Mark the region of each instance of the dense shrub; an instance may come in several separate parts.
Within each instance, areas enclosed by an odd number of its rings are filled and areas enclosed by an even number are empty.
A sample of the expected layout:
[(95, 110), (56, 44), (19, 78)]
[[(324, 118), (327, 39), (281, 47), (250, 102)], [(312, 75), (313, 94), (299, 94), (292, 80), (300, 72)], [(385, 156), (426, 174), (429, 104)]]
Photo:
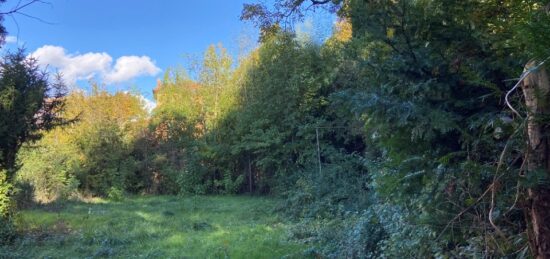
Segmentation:
[[(51, 136), (46, 136), (43, 140), (35, 144), (24, 147), (19, 155), (19, 160), (22, 161), (22, 166), (17, 175), (16, 180), (18, 185), (32, 187), (33, 199), (38, 202), (48, 202), (59, 199), (65, 199), (76, 192), (79, 184), (78, 180), (76, 179), (75, 172), (77, 160), (76, 150), (72, 148), (72, 145), (55, 145), (55, 139)], [(31, 190), (27, 188), (22, 188), (21, 191), (26, 193)]]
[(34, 200), (42, 202), (49, 202), (60, 199), (68, 199), (78, 191), (88, 195), (108, 196), (113, 188), (117, 190), (137, 192), (144, 187), (140, 178), (136, 184), (136, 179), (140, 174), (142, 164), (134, 154), (134, 140), (145, 125), (144, 121), (146, 114), (138, 97), (128, 93), (109, 94), (95, 86), (92, 93), (88, 95), (80, 92), (74, 92), (66, 97), (65, 118), (78, 118), (71, 123), (43, 134), (43, 138), (35, 143), (25, 145), (19, 156), (19, 161), (22, 166), (17, 174), (16, 181), (23, 185), (30, 184), (34, 190)]
[(129, 156), (130, 151), (124, 142), (122, 134), (117, 125), (109, 124), (104, 124), (98, 123), (94, 127), (87, 131), (78, 139), (76, 144), (79, 152), (83, 158), (79, 162), (78, 166), (75, 170), (75, 174), (80, 183), (80, 189), (90, 194), (97, 195), (106, 196), (112, 188), (123, 190), (126, 188), (126, 180), (136, 169), (136, 162)]
[(12, 199), (14, 192), (13, 186), (7, 182), (7, 174), (4, 170), (0, 170), (0, 245), (3, 245), (9, 243), (14, 239), (16, 234), (13, 220), (15, 212), (15, 205), (13, 199)]
[(15, 184), (15, 194), (13, 198), (18, 209), (24, 209), (29, 208), (36, 204), (35, 193), (35, 189), (31, 183), (18, 181)]

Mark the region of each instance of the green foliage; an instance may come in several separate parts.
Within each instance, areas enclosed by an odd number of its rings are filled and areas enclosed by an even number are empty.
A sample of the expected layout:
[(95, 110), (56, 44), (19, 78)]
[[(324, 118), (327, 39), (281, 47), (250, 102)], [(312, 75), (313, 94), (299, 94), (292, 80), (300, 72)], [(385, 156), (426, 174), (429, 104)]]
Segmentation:
[(330, 11), (334, 11), (344, 6), (346, 1), (342, 0), (310, 0), (277, 0), (273, 2), (273, 6), (266, 5), (264, 2), (258, 1), (260, 3), (248, 3), (244, 4), (240, 19), (243, 20), (253, 21), (262, 31), (262, 39), (266, 39), (271, 35), (278, 33), (280, 29), (279, 24), (302, 19), (308, 11), (314, 10), (318, 8), (322, 8)]
[(13, 53), (9, 53), (3, 59), (0, 65), (1, 70), (0, 75), (0, 140), (0, 169), (6, 170), (8, 179), (11, 180), (17, 167), (16, 160), (18, 150), (25, 142), (39, 139), (41, 135), (40, 129), (49, 129), (60, 123), (60, 119), (57, 115), (63, 107), (64, 86), (58, 77), (57, 83), (49, 83), (47, 74), (43, 73), (39, 70), (36, 60), (27, 58), (23, 50)]
[(238, 192), (242, 185), (244, 181), (244, 175), (241, 174), (234, 179), (233, 178), (230, 171), (226, 171), (224, 174), (223, 178), (220, 180), (214, 180), (214, 187), (221, 190), (221, 194), (234, 194)]
[(232, 66), (232, 59), (222, 46), (210, 46), (205, 53), (199, 69), (199, 77), (196, 82), (188, 78), (184, 71), (168, 71), (155, 90), (155, 96), (157, 104), (152, 116), (150, 126), (150, 137), (144, 143), (149, 151), (140, 150), (150, 154), (150, 169), (159, 175), (165, 185), (177, 183), (179, 188), (172, 186), (163, 186), (164, 193), (198, 194), (215, 193), (237, 193), (245, 177), (240, 177), (227, 168), (232, 165), (222, 164), (227, 159), (222, 157), (227, 155), (227, 147), (223, 137), (227, 133), (218, 129), (222, 127), (223, 119), (234, 106), (236, 101), (236, 93), (238, 88)]
[(107, 194), (107, 197), (112, 200), (115, 201), (119, 201), (123, 200), (124, 196), (124, 191), (120, 187), (116, 187), (112, 186), (109, 190)]
[[(357, 141), (358, 148), (346, 147), (348, 141), (355, 138), (354, 133), (344, 130), (338, 130), (338, 126), (351, 127), (349, 117), (344, 117), (337, 114), (338, 110), (331, 106), (329, 96), (334, 89), (330, 84), (335, 78), (331, 65), (334, 61), (334, 56), (323, 53), (323, 49), (312, 44), (301, 45), (289, 34), (280, 34), (265, 42), (258, 50), (247, 69), (239, 99), (241, 103), (229, 118), (235, 120), (232, 124), (234, 128), (224, 129), (237, 136), (230, 145), (232, 154), (240, 156), (243, 160), (251, 156), (257, 176), (256, 184), (266, 192), (273, 187), (277, 188), (277, 182), (287, 177), (292, 177), (300, 171), (314, 171), (317, 167), (316, 127), (320, 127), (321, 154), (323, 162), (329, 165), (340, 156), (361, 151), (361, 140)], [(285, 190), (289, 186), (281, 185)]]
[(194, 194), (194, 195), (212, 193), (212, 183), (209, 177), (207, 169), (200, 164), (201, 159), (199, 155), (191, 155), (186, 158), (188, 158), (188, 166), (177, 174), (176, 179), (179, 189), (177, 190), (179, 194), (185, 195), (189, 195)]
[[(48, 79), (48, 74), (41, 72), (35, 60), (26, 56), (22, 49), (14, 53), (9, 53), (4, 56), (0, 64), (0, 199), (0, 243), (10, 242), (16, 233), (13, 224), (15, 209), (13, 197), (15, 193), (13, 185), (13, 178), (18, 166), (16, 159), (20, 148), (25, 142), (38, 140), (41, 136), (40, 130), (50, 129), (61, 122), (57, 114), (62, 111), (63, 107), (64, 86), (58, 77), (55, 83), (51, 83)], [(0, 25), (0, 32), (3, 43), (5, 32), (4, 27)]]
[(16, 205), (17, 209), (24, 209), (32, 207), (36, 204), (35, 195), (35, 189), (31, 183), (25, 182), (16, 181), (15, 186), (15, 193), (13, 197), (12, 197)]
[(0, 172), (0, 214), (1, 218), (5, 218), (10, 217), (11, 213), (12, 215), (13, 203), (9, 197), (13, 191), (13, 187), (7, 180), (7, 173), (3, 170), (1, 171)]
[(25, 146), (21, 151), (19, 155), (19, 160), (22, 161), (22, 167), (17, 173), (16, 179), (17, 183), (23, 186), (30, 185), (31, 190), (27, 188), (22, 189), (23, 192), (31, 191), (34, 199), (41, 202), (48, 202), (53, 200), (69, 198), (77, 189), (79, 183), (75, 176), (75, 172), (77, 164), (76, 150), (71, 146), (55, 145), (55, 138), (58, 136), (54, 133), (46, 134), (46, 136), (40, 141), (38, 146)]
[[(302, 218), (314, 215), (323, 219), (327, 226), (313, 231), (319, 240), (334, 240), (332, 225), (353, 227), (335, 219), (335, 205), (325, 198), (345, 190), (328, 177), (320, 181), (308, 176), (315, 167), (287, 157), (294, 157), (290, 151), (294, 146), (303, 154), (315, 154), (299, 141), (310, 137), (304, 131), (294, 135), (293, 126), (298, 122), (315, 127), (343, 118), (346, 124), (361, 123), (365, 126), (362, 135), (368, 147), (360, 156), (369, 173), (368, 178), (349, 173), (345, 178), (351, 182), (368, 181), (368, 196), (379, 197), (341, 211), (357, 211), (370, 210), (382, 216), (374, 227), (368, 230), (376, 240), (347, 239), (360, 241), (343, 247), (332, 241), (323, 242), (325, 251), (317, 249), (316, 253), (337, 257), (354, 256), (338, 253), (342, 251), (370, 251), (356, 254), (362, 257), (417, 257), (478, 255), (499, 257), (525, 250), (524, 219), (520, 212), (513, 209), (521, 187), (544, 183), (542, 175), (531, 172), (525, 180), (519, 176), (525, 149), (523, 135), (525, 124), (508, 112), (501, 99), (511, 86), (509, 79), (516, 78), (527, 60), (547, 58), (548, 14), (548, 1), (371, 1), (352, 0), (332, 2), (342, 5), (339, 15), (351, 24), (352, 38), (346, 37), (342, 28), (323, 47), (325, 58), (312, 63), (322, 65), (315, 75), (335, 90), (324, 94), (328, 110), (307, 101), (304, 106), (316, 112), (304, 117), (299, 106), (293, 106), (295, 95), (300, 100), (311, 100), (299, 90), (315, 80), (307, 74), (309, 57), (300, 54), (294, 42), (281, 37), (264, 38), (259, 51), (258, 69), (250, 72), (252, 83), (244, 106), (251, 105), (249, 119), (237, 124), (251, 127), (236, 134), (244, 136), (236, 146), (236, 152), (253, 151), (258, 168), (275, 170), (270, 176), (280, 180), (278, 176), (301, 172), (295, 186), (284, 184), (282, 189), (289, 190), (287, 209), (291, 215)], [(271, 9), (259, 4), (245, 5), (242, 18), (255, 20), (261, 27), (270, 27), (282, 17), (300, 16), (305, 1), (287, 1), (281, 0)], [(342, 166), (354, 160), (343, 152), (335, 162), (328, 163), (328, 154), (337, 154), (342, 145), (321, 131), (321, 159), (326, 168)], [(495, 223), (509, 235), (503, 239), (489, 223), (486, 213), (494, 212)], [(499, 186), (497, 203), (490, 201), (486, 191), (493, 184)], [(475, 240), (497, 240), (485, 243), (484, 249), (475, 246)], [(346, 172), (362, 171), (361, 167), (346, 167)], [(516, 107), (521, 107), (521, 100), (515, 98), (511, 103)], [(343, 144), (354, 139), (351, 134), (342, 138)], [(362, 242), (375, 245), (363, 250)], [(466, 225), (483, 226), (472, 229), (460, 227)], [(351, 195), (353, 200), (361, 200), (360, 195)], [(338, 111), (337, 116), (331, 117), (331, 110)], [(313, 204), (300, 207), (291, 204)], [(329, 171), (328, 175), (339, 175)]]
[[(472, 235), (481, 239), (496, 238), (495, 229), (491, 227), (471, 229), (460, 227), (465, 225), (490, 226), (485, 217), (479, 215), (479, 210), (488, 213), (491, 205), (496, 211), (504, 210), (514, 203), (523, 144), (521, 132), (523, 123), (511, 120), (501, 100), (510, 86), (505, 80), (519, 76), (524, 63), (533, 57), (524, 45), (516, 45), (509, 39), (518, 32), (513, 28), (522, 24), (535, 2), (497, 1), (350, 1), (347, 14), (353, 26), (353, 37), (346, 47), (349, 59), (357, 62), (346, 75), (350, 75), (346, 89), (335, 96), (365, 120), (366, 134), (369, 138), (368, 163), (371, 174), (371, 190), (384, 201), (369, 207), (399, 208), (402, 212), (391, 212), (385, 218), (395, 218), (394, 222), (381, 223), (387, 236), (380, 243), (382, 253), (391, 257), (409, 257), (448, 256), (470, 245)], [(522, 217), (517, 214), (509, 214), (498, 218), (499, 227), (510, 233), (510, 238), (519, 237), (524, 230)], [(490, 205), (486, 196), (483, 202), (474, 202), (497, 178), (501, 188), (498, 204)], [(511, 246), (503, 245), (496, 249), (487, 243), (484, 256), (506, 256), (523, 247), (522, 242)], [(497, 172), (496, 165), (499, 161), (507, 163), (505, 172)], [(494, 135), (498, 127), (503, 134)], [(453, 218), (461, 212), (461, 218)], [(432, 240), (437, 236), (437, 244)]]
[(14, 202), (11, 198), (13, 195), (13, 187), (7, 180), (7, 174), (5, 170), (0, 170), (0, 245), (8, 244), (12, 241), (15, 236), (15, 229), (13, 223), (13, 219), (15, 211)]
[(77, 92), (66, 97), (66, 107), (65, 116), (70, 118), (78, 116), (79, 120), (70, 124), (45, 133), (43, 139), (33, 145), (26, 145), (19, 156), (22, 166), (17, 175), (17, 181), (23, 184), (30, 184), (34, 190), (35, 200), (41, 202), (49, 202), (60, 199), (66, 199), (74, 195), (78, 191), (85, 194), (107, 196), (113, 188), (120, 190), (135, 190), (141, 188), (135, 186), (140, 164), (133, 155), (133, 143), (145, 117), (145, 113), (138, 98), (130, 94), (118, 93), (112, 95), (100, 90), (96, 87), (91, 95), (87, 96)]
[(134, 169), (134, 161), (128, 156), (129, 154), (122, 139), (121, 133), (116, 125), (106, 125), (99, 122), (96, 126), (84, 132), (76, 144), (78, 151), (83, 157), (76, 171), (76, 177), (82, 184), (81, 188), (86, 192), (102, 195), (107, 195), (111, 188), (125, 189), (125, 179)]

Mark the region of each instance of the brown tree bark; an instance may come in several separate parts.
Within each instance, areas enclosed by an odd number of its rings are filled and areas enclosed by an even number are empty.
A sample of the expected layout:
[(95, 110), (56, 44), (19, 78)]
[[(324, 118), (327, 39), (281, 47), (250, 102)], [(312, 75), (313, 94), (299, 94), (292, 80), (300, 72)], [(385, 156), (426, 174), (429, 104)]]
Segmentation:
[[(550, 83), (548, 74), (544, 67), (540, 67), (532, 72), (523, 80), (523, 90), (526, 106), (528, 112), (527, 123), (528, 142), (527, 165), (528, 174), (544, 173), (547, 180), (550, 176), (550, 104)], [(527, 208), (530, 222), (529, 237), (530, 244), (534, 257), (538, 259), (545, 259), (550, 258), (550, 187), (546, 181), (541, 182), (527, 189), (529, 201)], [(525, 70), (533, 69), (537, 64), (533, 61), (526, 65)]]

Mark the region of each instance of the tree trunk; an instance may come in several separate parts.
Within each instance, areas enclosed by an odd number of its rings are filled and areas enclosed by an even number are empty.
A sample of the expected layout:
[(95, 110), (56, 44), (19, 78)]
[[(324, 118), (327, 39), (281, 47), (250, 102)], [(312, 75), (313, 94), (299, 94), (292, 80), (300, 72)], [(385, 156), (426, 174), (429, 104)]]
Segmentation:
[(251, 195), (253, 191), (252, 174), (252, 164), (250, 158), (250, 154), (248, 157), (248, 170), (249, 186), (249, 192)]
[[(549, 133), (550, 127), (550, 84), (547, 72), (543, 66), (537, 70), (530, 73), (523, 81), (523, 91), (525, 98), (526, 107), (528, 112), (527, 125), (528, 137), (527, 170), (531, 177), (534, 174), (540, 174), (545, 179), (550, 178), (550, 145)], [(538, 182), (534, 185), (528, 188), (528, 194), (529, 202), (527, 208), (530, 222), (529, 237), (530, 244), (534, 257), (538, 259), (543, 259), (550, 258), (550, 188), (546, 181)], [(536, 62), (532, 61), (526, 65), (525, 69), (531, 69), (536, 66)], [(538, 175), (534, 179), (540, 178)]]

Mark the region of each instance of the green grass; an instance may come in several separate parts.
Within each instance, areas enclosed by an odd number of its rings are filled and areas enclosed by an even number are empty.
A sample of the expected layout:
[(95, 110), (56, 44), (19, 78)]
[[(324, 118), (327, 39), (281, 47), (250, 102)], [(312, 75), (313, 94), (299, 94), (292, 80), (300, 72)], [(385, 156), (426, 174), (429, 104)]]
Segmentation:
[(206, 196), (183, 198), (170, 196), (128, 198), (120, 202), (98, 200), (91, 202), (69, 202), (62, 204), (45, 206), (22, 211), (18, 225), (23, 235), (10, 247), (0, 247), (0, 257), (35, 258), (95, 258), (100, 257), (141, 258), (278, 258), (285, 257), (294, 258), (303, 257), (304, 246), (289, 240), (289, 227), (271, 211), (278, 200), (266, 198), (215, 196)]

